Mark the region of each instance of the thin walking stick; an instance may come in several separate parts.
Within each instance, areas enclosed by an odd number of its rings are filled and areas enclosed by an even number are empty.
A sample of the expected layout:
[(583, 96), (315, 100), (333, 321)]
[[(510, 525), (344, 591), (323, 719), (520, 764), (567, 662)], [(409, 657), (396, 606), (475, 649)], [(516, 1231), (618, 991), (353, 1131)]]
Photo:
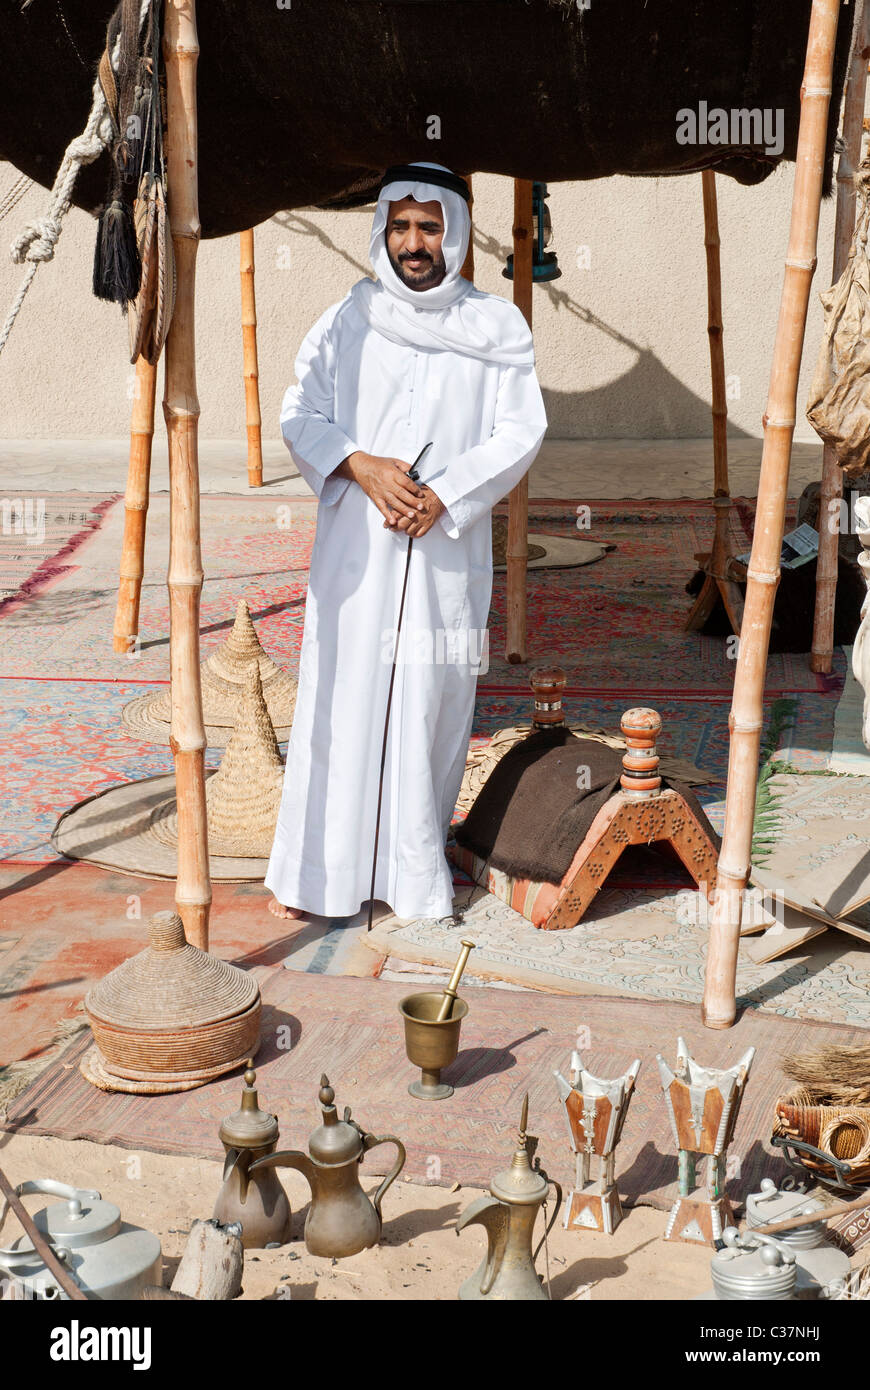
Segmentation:
[[(392, 667), (388, 692), (379, 776), (379, 781), (368, 917), (367, 932), (372, 931), (375, 881), (376, 877), (377, 857), (389, 723), (395, 678), (398, 647), (407, 588), (413, 541), (413, 536), (409, 538), (393, 651)], [(409, 471), (409, 476), (414, 482), (418, 481), (417, 469), (425, 454), (431, 446), (431, 441), (420, 452)]]

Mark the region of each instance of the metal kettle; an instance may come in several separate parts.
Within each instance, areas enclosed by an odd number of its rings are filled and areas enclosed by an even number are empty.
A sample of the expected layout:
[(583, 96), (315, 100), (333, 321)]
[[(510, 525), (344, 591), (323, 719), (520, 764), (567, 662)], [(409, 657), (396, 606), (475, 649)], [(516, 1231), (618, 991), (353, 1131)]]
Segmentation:
[[(119, 1207), (102, 1199), (99, 1191), (77, 1188), (49, 1179), (38, 1179), (19, 1184), (14, 1191), (19, 1197), (42, 1192), (65, 1199), (38, 1210), (32, 1220), (88, 1297), (100, 1300), (136, 1300), (146, 1286), (162, 1284), (162, 1257), (159, 1239), (151, 1232), (122, 1221)], [(0, 1250), (0, 1274), (21, 1286), (25, 1297), (49, 1300), (69, 1299), (45, 1265), (28, 1237), (22, 1235), (8, 1248)], [(0, 1226), (8, 1210), (5, 1203), (0, 1216)]]
[[(530, 1160), (531, 1137), (527, 1136), (528, 1098), (526, 1094), (523, 1105), (516, 1149), (510, 1167), (496, 1175), (490, 1186), (490, 1194), (473, 1201), (456, 1223), (457, 1234), (469, 1225), (480, 1224), (486, 1229), (488, 1241), (487, 1253), (477, 1271), (463, 1282), (459, 1291), (459, 1300), (548, 1300), (550, 1296), (543, 1288), (535, 1269), (535, 1258), (555, 1222), (562, 1199), (562, 1188), (542, 1170), (536, 1159), (534, 1168)], [(548, 1199), (551, 1182), (556, 1191), (554, 1210), (536, 1251), (532, 1252), (533, 1230), (539, 1209)]]
[(291, 1211), (286, 1194), (276, 1174), (270, 1168), (263, 1168), (251, 1179), (251, 1165), (258, 1159), (274, 1151), (279, 1136), (278, 1117), (260, 1109), (255, 1085), (256, 1074), (250, 1061), (244, 1075), (245, 1084), (239, 1109), (223, 1120), (219, 1133), (226, 1152), (222, 1185), (212, 1215), (223, 1224), (237, 1222), (241, 1224), (243, 1248), (261, 1249), (273, 1244), (282, 1245), (290, 1239)]
[[(298, 1151), (280, 1151), (258, 1159), (249, 1166), (250, 1177), (267, 1168), (281, 1167), (294, 1168), (301, 1172), (311, 1187), (311, 1201), (304, 1229), (306, 1248), (314, 1255), (338, 1258), (353, 1255), (376, 1244), (380, 1238), (382, 1222), (380, 1206), (384, 1195), (403, 1167), (405, 1160), (405, 1146), (394, 1136), (376, 1136), (366, 1133), (351, 1117), (350, 1107), (345, 1107), (343, 1121), (338, 1120), (333, 1091), (325, 1074), (321, 1078), (319, 1100), (324, 1121), (311, 1135), (308, 1155)], [(398, 1152), (396, 1161), (371, 1201), (360, 1186), (359, 1169), (366, 1152), (384, 1143), (394, 1144)]]

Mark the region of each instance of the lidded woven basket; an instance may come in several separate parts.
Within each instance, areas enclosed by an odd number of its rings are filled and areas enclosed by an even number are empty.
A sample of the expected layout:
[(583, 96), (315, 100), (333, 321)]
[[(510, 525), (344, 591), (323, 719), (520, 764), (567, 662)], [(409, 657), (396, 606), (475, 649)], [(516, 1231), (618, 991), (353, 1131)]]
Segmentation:
[(157, 913), (148, 923), (148, 947), (110, 972), (87, 992), (84, 1004), (99, 1052), (103, 1072), (122, 1081), (150, 1084), (147, 1089), (177, 1089), (176, 1084), (204, 1082), (238, 1066), (255, 1054), (259, 1040), (261, 1004), (257, 981), (242, 970), (188, 943), (179, 914), (169, 911)]

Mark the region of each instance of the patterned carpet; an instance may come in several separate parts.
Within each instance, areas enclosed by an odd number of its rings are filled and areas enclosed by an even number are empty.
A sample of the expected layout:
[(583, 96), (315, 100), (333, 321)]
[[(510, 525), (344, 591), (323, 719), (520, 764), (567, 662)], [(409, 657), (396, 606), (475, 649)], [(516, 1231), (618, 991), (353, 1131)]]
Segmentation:
[[(120, 732), (120, 708), (143, 689), (167, 679), (166, 496), (153, 496), (141, 619), (142, 649), (129, 657), (114, 655), (111, 642), (124, 500), (74, 495), (49, 498), (44, 544), (30, 547), (31, 535), (0, 537), (0, 586), (15, 597), (0, 605), (0, 661), (4, 674), (0, 704), (0, 743), (7, 808), (0, 832), (0, 853), (18, 861), (41, 862), (56, 857), (45, 841), (61, 811), (115, 782), (130, 781), (168, 768), (166, 750), (133, 741)], [(605, 559), (589, 567), (538, 572), (529, 576), (530, 663), (558, 660), (569, 672), (565, 703), (568, 717), (615, 727), (626, 705), (653, 702), (664, 719), (663, 746), (709, 770), (712, 780), (701, 796), (720, 829), (733, 666), (722, 642), (682, 631), (689, 601), (683, 589), (693, 567), (692, 555), (711, 540), (711, 508), (699, 501), (643, 502), (591, 502), (591, 527), (579, 534), (617, 546)], [(226, 639), (239, 595), (247, 596), (265, 649), (290, 670), (297, 670), (307, 572), (316, 519), (314, 500), (208, 496), (201, 499), (204, 566), (201, 642), (204, 657)], [(768, 703), (784, 691), (802, 694), (788, 756), (799, 767), (812, 768), (827, 756), (845, 663), (838, 652), (834, 677), (815, 676), (801, 657), (773, 656), (768, 668)], [(479, 685), (473, 739), (529, 716), (528, 668), (511, 666), (504, 659), (505, 576), (499, 573), (494, 583), (490, 670)], [(572, 502), (532, 502), (529, 516), (535, 530), (558, 535), (577, 534), (577, 508)], [(736, 548), (748, 544), (751, 509), (738, 501), (730, 516)], [(38, 519), (38, 499), (31, 499), (31, 515)]]
[[(459, 938), (468, 935), (477, 943), (472, 963), (478, 974), (522, 986), (583, 996), (591, 990), (694, 1003), (702, 998), (708, 934), (704, 905), (677, 866), (667, 877), (668, 865), (657, 883), (644, 883), (626, 866), (601, 891), (581, 923), (568, 930), (542, 931), (493, 896), (476, 888), (466, 908), (463, 897), (454, 904), (455, 920), (423, 920), (400, 925), (394, 917), (372, 932), (366, 943), (374, 950), (403, 959), (448, 968), (459, 954)], [(838, 933), (828, 933), (820, 946), (757, 966), (740, 953), (737, 976), (737, 1006), (794, 1019), (815, 1019), (866, 1028), (870, 1025), (870, 948)]]
[(118, 500), (117, 495), (95, 496), (74, 492), (45, 495), (23, 494), (17, 498), (4, 498), (0, 539), (0, 613), (6, 619), (21, 601), (40, 595), (76, 568), (71, 558), (101, 525), (106, 515)]
[[(560, 535), (581, 534), (583, 538), (617, 546), (604, 560), (578, 571), (554, 570), (529, 578), (528, 621), (530, 660), (549, 660), (566, 668), (569, 692), (621, 697), (676, 695), (685, 698), (720, 697), (732, 687), (734, 667), (723, 640), (684, 632), (683, 624), (692, 603), (684, 589), (696, 567), (693, 555), (709, 547), (712, 536), (712, 508), (704, 501), (590, 502), (591, 529), (577, 532), (577, 507), (569, 502), (531, 502), (530, 523), (536, 531)], [(768, 660), (767, 698), (786, 692), (826, 692), (828, 679), (812, 674), (803, 655), (774, 655)], [(483, 689), (517, 687), (523, 677), (504, 660), (504, 576), (497, 577), (491, 625), (490, 672), (482, 683)], [(751, 542), (751, 505), (738, 498), (730, 515), (734, 550), (745, 551)]]
[[(107, 682), (88, 680), (27, 680), (6, 678), (0, 686), (0, 750), (4, 812), (0, 829), (0, 859), (38, 864), (60, 859), (47, 841), (58, 818), (69, 806), (114, 784), (172, 771), (170, 749), (133, 741), (121, 731), (121, 708), (143, 690), (143, 685), (127, 681)], [(207, 767), (217, 767), (222, 750), (208, 750)]]
[[(258, 972), (265, 1005), (257, 1067), (261, 1101), (280, 1118), (282, 1148), (304, 1148), (319, 1118), (315, 1095), (322, 1070), (329, 1075), (339, 1107), (351, 1104), (354, 1116), (369, 1132), (398, 1134), (409, 1150), (405, 1174), (416, 1181), (484, 1186), (510, 1154), (524, 1092), (529, 1090), (530, 1131), (540, 1136), (540, 1158), (551, 1176), (568, 1185), (573, 1167), (553, 1076), (554, 1067), (564, 1071), (579, 1040), (588, 1066), (597, 1074), (616, 1075), (638, 1055), (643, 1063), (616, 1160), (620, 1190), (629, 1202), (668, 1208), (675, 1192), (676, 1158), (654, 1057), (659, 1050), (673, 1064), (678, 1033), (705, 1066), (729, 1066), (751, 1045), (758, 1049), (729, 1157), (729, 1192), (735, 1201), (758, 1189), (762, 1176), (784, 1176), (785, 1164), (767, 1146), (773, 1103), (784, 1087), (777, 1063), (784, 1052), (806, 1050), (826, 1042), (856, 1043), (860, 1035), (849, 1029), (790, 1021), (749, 1010), (727, 1034), (705, 1030), (690, 1006), (610, 998), (566, 999), (538, 994), (462, 989), (471, 1010), (463, 1026), (458, 1059), (443, 1075), (456, 1087), (453, 1098), (436, 1104), (414, 1101), (405, 1089), (416, 1073), (404, 1055), (398, 1001), (416, 986), (300, 974), (282, 969)], [(239, 1074), (179, 1096), (132, 1097), (95, 1091), (81, 1076), (76, 1062), (91, 1041), (87, 1035), (77, 1040), (10, 1106), (4, 1128), (12, 1132), (87, 1139), (140, 1150), (220, 1157), (218, 1130), (221, 1119), (238, 1105)], [(395, 1152), (386, 1145), (365, 1156), (363, 1177), (387, 1171)]]
[[(166, 580), (168, 553), (168, 498), (161, 494), (151, 498), (140, 616), (141, 650), (128, 656), (114, 654), (112, 643), (124, 501), (103, 503), (100, 528), (89, 533), (76, 555), (77, 565), (66, 566), (47, 592), (40, 589), (26, 605), (17, 606), (0, 623), (0, 660), (5, 676), (81, 679), (83, 672), (82, 652), (87, 652), (87, 677), (92, 680), (167, 681), (169, 610)], [(201, 646), (203, 657), (223, 642), (232, 626), (238, 597), (246, 596), (265, 645), (283, 664), (294, 665), (298, 659), (307, 573), (316, 520), (316, 499), (291, 499), (282, 504), (273, 499), (207, 495), (201, 499), (204, 582), (201, 613)], [(0, 551), (5, 554), (9, 541), (3, 536)], [(89, 499), (90, 508), (96, 510), (96, 499)]]

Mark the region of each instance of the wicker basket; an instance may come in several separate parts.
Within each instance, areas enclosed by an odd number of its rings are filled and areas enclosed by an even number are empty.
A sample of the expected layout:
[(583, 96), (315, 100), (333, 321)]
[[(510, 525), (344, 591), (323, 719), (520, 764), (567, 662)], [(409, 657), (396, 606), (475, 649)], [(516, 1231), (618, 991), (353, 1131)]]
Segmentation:
[[(802, 1103), (801, 1096), (792, 1096), (776, 1102), (773, 1135), (799, 1140), (850, 1164), (849, 1182), (858, 1185), (870, 1182), (870, 1105), (838, 1106), (822, 1106)], [(806, 1154), (801, 1160), (804, 1166), (814, 1172), (823, 1172), (823, 1163)]]
[(256, 1053), (259, 1037), (261, 1002), (257, 982), (247, 973), (187, 943), (181, 919), (175, 912), (161, 912), (148, 923), (149, 947), (113, 970), (86, 994), (85, 1007), (105, 1072), (123, 1079), (164, 1084), (167, 1091), (179, 1084), (208, 1079), (228, 1071)]

